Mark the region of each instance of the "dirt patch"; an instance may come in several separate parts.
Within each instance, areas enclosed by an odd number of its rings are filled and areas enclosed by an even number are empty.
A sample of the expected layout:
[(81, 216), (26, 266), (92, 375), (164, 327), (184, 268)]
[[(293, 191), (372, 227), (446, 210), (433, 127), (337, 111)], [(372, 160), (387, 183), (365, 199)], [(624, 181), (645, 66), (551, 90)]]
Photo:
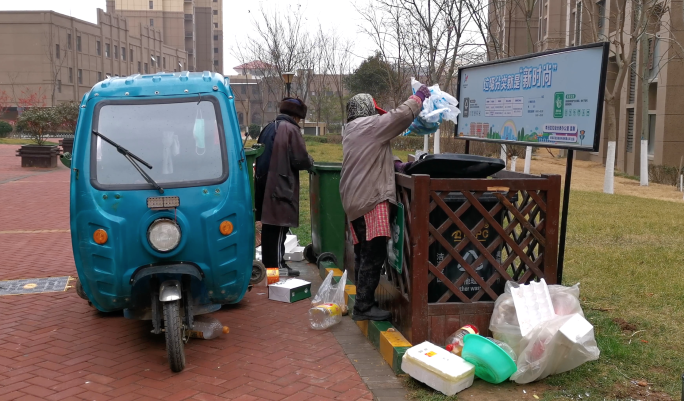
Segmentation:
[[(665, 200), (669, 201), (682, 202), (682, 193), (672, 186), (651, 183), (647, 186), (640, 186), (639, 182), (628, 178), (616, 176), (614, 180), (614, 194), (635, 196), (644, 198)], [(602, 192), (605, 171), (605, 167), (601, 164), (587, 161), (575, 160), (573, 164), (573, 171), (571, 187), (577, 190), (585, 191)], [(567, 159), (554, 157), (545, 150), (540, 149), (534, 157), (531, 163), (531, 174), (559, 174), (564, 178)], [(558, 150), (551, 150), (557, 156)], [(518, 161), (518, 166), (522, 165)], [(518, 167), (518, 171), (523, 170)]]
[(644, 387), (634, 384), (629, 385), (620, 385), (615, 388), (614, 395), (618, 400), (632, 400), (655, 401), (675, 401), (669, 394), (651, 390), (650, 387)]
[(628, 322), (621, 318), (613, 318), (613, 322), (617, 324), (623, 332), (633, 332), (637, 331), (637, 326)]
[[(476, 379), (472, 386), (458, 394), (458, 400), (477, 401), (536, 401), (543, 398), (541, 394), (553, 388), (549, 386), (539, 383), (533, 383), (521, 385), (508, 381), (497, 385), (493, 385), (483, 381)], [(533, 397), (536, 395), (538, 398)]]

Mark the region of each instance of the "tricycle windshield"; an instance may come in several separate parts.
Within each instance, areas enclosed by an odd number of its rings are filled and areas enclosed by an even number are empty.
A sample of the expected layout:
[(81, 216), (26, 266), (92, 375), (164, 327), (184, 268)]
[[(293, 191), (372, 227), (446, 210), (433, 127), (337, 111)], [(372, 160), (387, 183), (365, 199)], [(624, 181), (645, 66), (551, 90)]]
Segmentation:
[[(169, 100), (117, 101), (104, 101), (96, 107), (92, 128), (151, 165), (152, 169), (139, 165), (152, 179), (165, 188), (204, 185), (221, 182), (227, 177), (227, 163), (220, 108), (216, 98), (204, 96), (198, 103), (198, 97)], [(93, 134), (91, 153), (93, 184), (109, 189), (146, 188), (151, 187), (130, 162), (111, 145)]]

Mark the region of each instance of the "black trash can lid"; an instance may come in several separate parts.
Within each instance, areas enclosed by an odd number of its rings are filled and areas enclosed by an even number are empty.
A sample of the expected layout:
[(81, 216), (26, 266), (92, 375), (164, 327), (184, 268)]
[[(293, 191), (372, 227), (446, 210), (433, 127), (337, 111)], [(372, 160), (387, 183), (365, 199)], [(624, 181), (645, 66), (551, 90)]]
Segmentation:
[(421, 160), (414, 162), (407, 171), (408, 175), (423, 174), (429, 175), (433, 178), (485, 178), (502, 170), (505, 168), (504, 160), (474, 155), (460, 154), (439, 154), (437, 155), (427, 155)]

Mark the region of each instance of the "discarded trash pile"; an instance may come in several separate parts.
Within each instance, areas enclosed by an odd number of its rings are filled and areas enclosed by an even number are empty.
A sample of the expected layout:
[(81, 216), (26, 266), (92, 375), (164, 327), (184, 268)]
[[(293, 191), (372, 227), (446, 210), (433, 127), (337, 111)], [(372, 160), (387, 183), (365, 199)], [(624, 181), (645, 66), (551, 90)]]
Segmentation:
[(335, 285), (332, 281), (333, 277), (333, 271), (329, 272), (316, 295), (311, 302), (312, 307), (309, 311), (309, 319), (311, 328), (317, 330), (324, 330), (340, 322), (343, 315), (347, 315), (347, 306), (344, 300), (344, 290), (347, 278), (347, 271), (345, 270), (340, 280)]
[(543, 280), (520, 286), (514, 282), (507, 282), (505, 292), (496, 301), (489, 328), (494, 338), (481, 337), (477, 328), (471, 325), (465, 326), (448, 338), (445, 348), (426, 342), (410, 348), (403, 356), (402, 370), (414, 378), (447, 395), (453, 395), (471, 386), (475, 376), (494, 385), (509, 379), (520, 384), (528, 383), (556, 374), (571, 370), (586, 362), (598, 359), (600, 352), (595, 341), (593, 327), (585, 318), (579, 302), (579, 285), (568, 287), (557, 285), (548, 286)]

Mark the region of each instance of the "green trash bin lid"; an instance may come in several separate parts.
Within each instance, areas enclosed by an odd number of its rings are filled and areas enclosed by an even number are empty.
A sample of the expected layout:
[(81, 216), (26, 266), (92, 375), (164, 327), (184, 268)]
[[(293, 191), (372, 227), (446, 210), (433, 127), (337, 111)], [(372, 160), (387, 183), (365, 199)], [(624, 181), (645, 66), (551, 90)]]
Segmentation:
[(341, 171), (342, 165), (341, 163), (329, 162), (315, 162), (313, 168), (314, 170), (321, 171), (333, 171), (337, 172)]

